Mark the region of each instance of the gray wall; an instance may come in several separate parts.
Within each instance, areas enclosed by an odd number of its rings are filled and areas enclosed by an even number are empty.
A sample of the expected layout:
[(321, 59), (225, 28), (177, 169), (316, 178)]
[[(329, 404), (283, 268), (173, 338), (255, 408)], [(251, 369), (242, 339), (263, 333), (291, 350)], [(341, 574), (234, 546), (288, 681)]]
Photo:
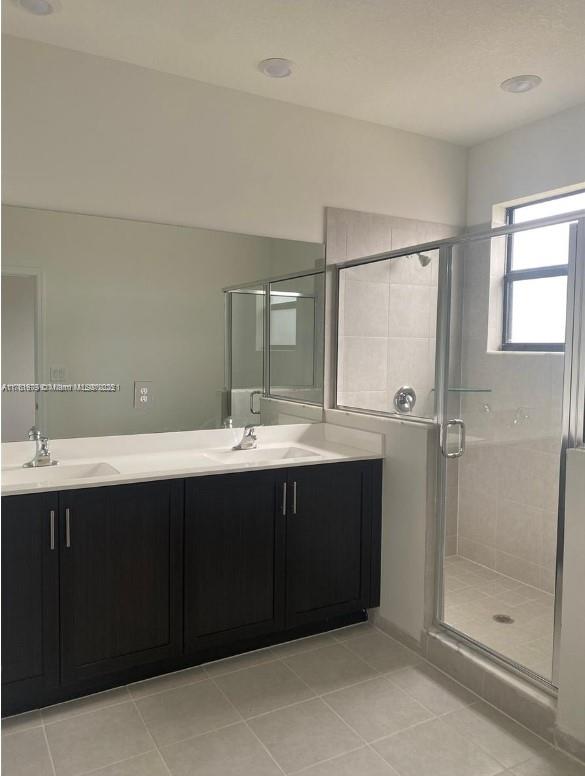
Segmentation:
[[(36, 343), (36, 277), (31, 275), (7, 275), (2, 284), (2, 383), (35, 383)], [(2, 395), (2, 433), (3, 441), (19, 441), (23, 439), (24, 432), (35, 424), (35, 393), (13, 393), (7, 392)]]

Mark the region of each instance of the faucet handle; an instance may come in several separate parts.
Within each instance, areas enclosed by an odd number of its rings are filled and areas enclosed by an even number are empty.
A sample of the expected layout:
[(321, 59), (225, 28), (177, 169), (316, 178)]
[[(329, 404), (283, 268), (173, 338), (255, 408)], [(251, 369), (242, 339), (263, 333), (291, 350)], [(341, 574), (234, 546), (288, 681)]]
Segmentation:
[(27, 435), (29, 440), (33, 441), (37, 441), (41, 440), (42, 436), (41, 432), (38, 428), (37, 426), (33, 425), (29, 430)]

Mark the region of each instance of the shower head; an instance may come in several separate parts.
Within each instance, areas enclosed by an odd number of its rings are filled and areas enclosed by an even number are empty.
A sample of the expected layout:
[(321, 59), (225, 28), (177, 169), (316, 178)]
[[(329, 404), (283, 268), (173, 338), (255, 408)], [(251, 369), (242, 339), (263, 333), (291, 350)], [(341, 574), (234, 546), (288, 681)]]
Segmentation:
[(431, 261), (431, 256), (424, 254), (420, 253), (416, 254), (420, 263), (421, 267), (425, 267), (429, 265)]

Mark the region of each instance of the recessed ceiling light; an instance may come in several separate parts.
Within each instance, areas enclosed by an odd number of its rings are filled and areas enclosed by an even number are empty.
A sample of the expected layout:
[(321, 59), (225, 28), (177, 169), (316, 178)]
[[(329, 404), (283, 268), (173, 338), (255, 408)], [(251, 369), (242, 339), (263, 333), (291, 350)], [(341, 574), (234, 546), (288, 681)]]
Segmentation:
[(542, 78), (537, 75), (529, 74), (525, 74), (512, 77), (503, 81), (499, 86), (505, 91), (513, 93), (522, 93), (527, 92), (539, 86), (542, 82)]
[(17, 0), (17, 5), (21, 7), (24, 10), (32, 14), (39, 16), (43, 16), (50, 15), (54, 10), (53, 4), (48, 0)]
[(259, 70), (268, 77), (275, 78), (284, 78), (290, 76), (292, 72), (292, 63), (290, 60), (283, 58), (269, 58), (260, 62), (258, 66)]

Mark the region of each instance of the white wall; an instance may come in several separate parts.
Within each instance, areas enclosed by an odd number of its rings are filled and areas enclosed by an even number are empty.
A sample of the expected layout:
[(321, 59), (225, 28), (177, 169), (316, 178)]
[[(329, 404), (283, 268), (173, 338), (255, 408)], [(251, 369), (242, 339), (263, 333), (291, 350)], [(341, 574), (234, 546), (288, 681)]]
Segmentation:
[(410, 133), (262, 98), (102, 58), (5, 36), (3, 48), (4, 166), (4, 201), (11, 204), (127, 217), (322, 242), (325, 204), (456, 224), (464, 223), (466, 149)]
[(491, 221), (493, 205), (511, 200), (545, 192), (585, 181), (585, 104), (517, 129), (473, 147), (469, 150), (467, 221), (469, 225), (483, 224)]

